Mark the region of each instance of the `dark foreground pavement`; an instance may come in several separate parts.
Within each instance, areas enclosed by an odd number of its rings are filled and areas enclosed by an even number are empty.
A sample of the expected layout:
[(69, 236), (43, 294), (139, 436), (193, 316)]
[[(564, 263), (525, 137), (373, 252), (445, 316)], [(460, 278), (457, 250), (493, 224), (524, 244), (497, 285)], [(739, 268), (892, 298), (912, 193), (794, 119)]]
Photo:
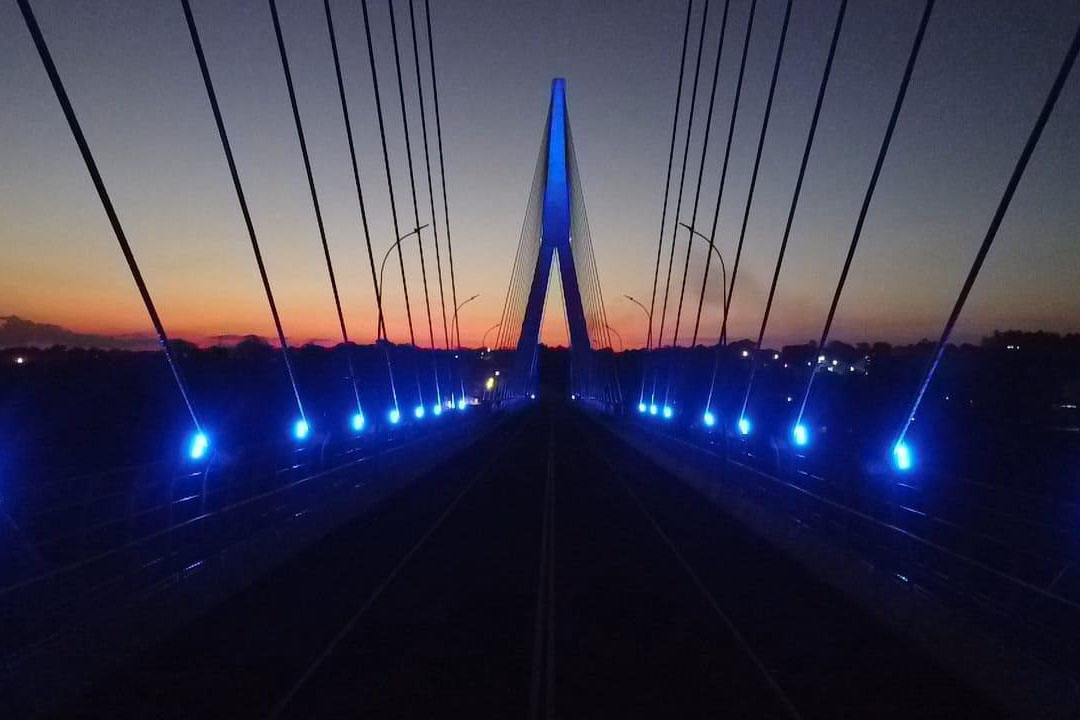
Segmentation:
[(66, 711), (65, 716), (114, 718), (279, 717), (501, 718), (700, 717), (994, 717), (982, 699), (846, 601), (572, 407), (553, 404), (530, 408), (486, 437), (465, 457), (427, 476), (272, 573), (114, 676)]

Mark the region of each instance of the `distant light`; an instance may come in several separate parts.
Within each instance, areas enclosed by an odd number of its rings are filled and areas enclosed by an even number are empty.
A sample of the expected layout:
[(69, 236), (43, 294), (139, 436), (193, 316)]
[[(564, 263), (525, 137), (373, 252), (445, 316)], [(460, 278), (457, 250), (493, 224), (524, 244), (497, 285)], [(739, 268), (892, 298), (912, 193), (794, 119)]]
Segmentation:
[(785, 400), (789, 403), (793, 402), (793, 397), (791, 396), (787, 396)]
[(714, 414), (710, 411), (705, 411), (703, 415), (703, 421), (705, 426), (709, 427), (713, 427), (716, 423), (716, 418)]
[(655, 404), (650, 404), (649, 409), (650, 416), (651, 415), (657, 415), (659, 410), (657, 405)]
[(802, 447), (806, 446), (809, 441), (809, 434), (808, 430), (804, 424), (798, 423), (793, 428), (792, 435), (795, 445)]
[(837, 366), (839, 362), (836, 358), (832, 361), (832, 365), (834, 366)]
[(577, 395), (575, 394), (571, 394), (571, 400), (575, 400), (577, 399)]
[(365, 423), (365, 418), (362, 412), (356, 412), (351, 419), (351, 426), (354, 432), (359, 432), (363, 430)]
[(854, 372), (855, 370), (854, 366), (849, 366), (849, 372)]
[(401, 419), (401, 414), (399, 409), (395, 408), (390, 410), (388, 414), (388, 418), (391, 424), (398, 424)]
[(780, 356), (779, 353), (774, 353), (773, 356), (773, 360), (779, 360)]
[(535, 401), (536, 397), (535, 393), (530, 393), (530, 398)]
[(495, 376), (499, 376), (500, 375), (500, 371), (499, 370), (495, 370), (494, 374)]
[(742, 416), (737, 423), (737, 428), (740, 435), (744, 436), (748, 436), (751, 431), (751, 424), (748, 418)]
[(436, 416), (440, 416), (442, 412), (442, 408), (441, 404), (437, 404), (432, 407), (432, 413)]
[(17, 364), (21, 365), (25, 363), (25, 358), (21, 356), (17, 356), (15, 359), (16, 364)]
[(909, 448), (903, 441), (899, 441), (894, 446), (892, 451), (894, 464), (897, 469), (902, 471), (906, 471), (911, 469), (913, 465), (913, 461), (912, 454)]
[(310, 434), (310, 427), (306, 419), (301, 418), (294, 423), (293, 430), (294, 437), (298, 440), (304, 440)]
[(789, 367), (789, 365), (788, 363), (784, 363), (783, 366), (785, 369)]
[(673, 415), (673, 409), (669, 406), (665, 405), (662, 412), (665, 419), (670, 419)]
[(495, 381), (494, 377), (489, 377), (485, 383), (485, 389), (489, 391), (493, 390), (495, 385)]
[(421, 405), (419, 405), (414, 408), (414, 416), (418, 419), (422, 419), (425, 414), (425, 408)]
[(825, 363), (826, 361), (826, 356), (824, 355), (819, 355), (817, 359), (818, 364)]
[(640, 401), (637, 407), (638, 407), (638, 412), (643, 414), (647, 411), (647, 407), (645, 403), (641, 402)]
[(749, 356), (749, 351), (744, 349), (745, 350), (742, 350), (741, 355), (744, 359), (745, 358)]
[(191, 460), (199, 460), (204, 457), (209, 447), (209, 438), (203, 431), (198, 431), (192, 436), (188, 450), (188, 455)]
[(457, 406), (458, 410), (462, 411), (466, 409), (467, 403), (464, 397), (463, 397), (458, 400)]

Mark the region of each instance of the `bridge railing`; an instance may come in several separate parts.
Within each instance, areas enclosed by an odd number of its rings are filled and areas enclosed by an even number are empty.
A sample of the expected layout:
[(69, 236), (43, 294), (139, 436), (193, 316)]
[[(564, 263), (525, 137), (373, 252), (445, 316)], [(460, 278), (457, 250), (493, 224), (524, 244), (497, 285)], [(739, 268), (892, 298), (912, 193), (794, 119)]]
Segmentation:
[[(1048, 506), (1043, 498), (1012, 489), (989, 488), (975, 481), (951, 477), (923, 475), (900, 482), (893, 476), (819, 474), (811, 457), (731, 440), (727, 446), (719, 435), (683, 435), (650, 423), (634, 423), (687, 458), (688, 448), (701, 472), (802, 526), (846, 549), (855, 552), (880, 573), (917, 592), (931, 595), (944, 604), (978, 620), (1053, 664), (1080, 676), (1080, 650), (1073, 640), (1080, 635), (1080, 587), (1075, 534), (1067, 534), (1062, 524), (1077, 508), (1060, 508), (1042, 518), (1039, 513)], [(965, 502), (979, 492), (996, 496), (990, 507)]]
[(254, 446), (194, 471), (158, 463), (60, 480), (38, 490), (26, 489), (5, 498), (3, 552), (0, 567), (0, 637), (4, 637), (2, 667), (10, 668), (71, 631), (99, 620), (103, 613), (118, 613), (198, 572), (226, 550), (264, 532), (274, 533), (342, 494), (394, 475), (401, 458), (409, 459), (410, 449), (426, 448), (469, 431), (485, 414), (476, 409), (463, 419), (364, 438), (343, 439), (291, 450)]

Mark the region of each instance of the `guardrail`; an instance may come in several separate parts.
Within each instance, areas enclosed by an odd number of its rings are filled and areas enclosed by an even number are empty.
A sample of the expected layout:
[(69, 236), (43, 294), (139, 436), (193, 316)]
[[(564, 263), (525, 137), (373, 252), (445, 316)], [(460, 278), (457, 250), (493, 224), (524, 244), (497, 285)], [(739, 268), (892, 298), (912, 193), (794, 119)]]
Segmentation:
[[(934, 491), (951, 480), (933, 475), (901, 480), (889, 474), (826, 478), (807, 469), (814, 462), (805, 455), (777, 448), (767, 457), (733, 438), (726, 447), (721, 436), (704, 435), (680, 437), (650, 423), (630, 422), (636, 429), (648, 432), (655, 442), (670, 445), (684, 462), (692, 462), (708, 477), (727, 484), (765, 506), (857, 555), (879, 571), (985, 623), (1000, 635), (1075, 676), (1080, 675), (1080, 649), (1074, 640), (1080, 636), (1080, 583), (1074, 558), (1075, 535), (1069, 535), (1070, 541), (1055, 546), (1050, 538), (1064, 532), (1060, 526), (1003, 512), (999, 507), (989, 514), (976, 503), (967, 509), (967, 523), (960, 514), (955, 493), (947, 504), (939, 502)], [(1037, 527), (1051, 535), (1023, 541), (994, 533), (1003, 526), (1002, 518), (1019, 528)], [(1040, 503), (1029, 503), (1025, 510), (1038, 511)], [(942, 509), (954, 514), (941, 516)]]
[(454, 439), (469, 437), (488, 414), (476, 407), (467, 416), (365, 438), (354, 438), (277, 452), (253, 447), (237, 456), (220, 458), (195, 471), (166, 473), (162, 466), (152, 465), (67, 479), (42, 492), (10, 495), (3, 506), (5, 526), (0, 568), (0, 667), (9, 671), (70, 633), (135, 604), (206, 569), (214, 559), (261, 533), (283, 535), (287, 526), (329, 504), (344, 504), (350, 490), (387, 482), (408, 466), (420, 466), (419, 456), (435, 458), (452, 449)]

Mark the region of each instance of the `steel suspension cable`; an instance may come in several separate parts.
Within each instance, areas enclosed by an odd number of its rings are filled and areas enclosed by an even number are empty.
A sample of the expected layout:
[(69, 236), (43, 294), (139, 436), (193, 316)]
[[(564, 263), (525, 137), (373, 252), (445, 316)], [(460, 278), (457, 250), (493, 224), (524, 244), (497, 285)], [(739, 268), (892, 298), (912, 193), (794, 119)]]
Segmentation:
[[(360, 178), (357, 156), (343, 80), (343, 76), (329, 0), (324, 0), (324, 8), (334, 64), (337, 84), (348, 145), (350, 160), (360, 213), (362, 229), (369, 261), (378, 314), (378, 321), (376, 342), (387, 339), (382, 299), (382, 290), (378, 281), (365, 203)], [(388, 348), (383, 344), (384, 355), (386, 360), (392, 399), (395, 409), (399, 409), (393, 370)]]
[(358, 412), (363, 413), (346, 324), (343, 313), (338, 287), (311, 165), (305, 136), (296, 96), (277, 8), (276, 0), (268, 0), (274, 29), (302, 158), (318, 230), (323, 250), (342, 339), (345, 346), (345, 353), (350, 383), (353, 390)]
[[(696, 346), (705, 293), (715, 247), (715, 239), (722, 203), (734, 134), (738, 112), (754, 18), (756, 10), (757, 0), (751, 0), (733, 102), (732, 110), (714, 213), (709, 238), (709, 244), (699, 297), (699, 304), (697, 309), (691, 347)], [(727, 295), (727, 282), (725, 278), (721, 301), (726, 307)]]
[(701, 23), (691, 96), (686, 137), (681, 165), (680, 179), (673, 225), (672, 235), (664, 297), (657, 343), (658, 348), (662, 346), (663, 335), (670, 288), (670, 281), (673, 264), (675, 248), (675, 241), (678, 229), (678, 219), (680, 215), (686, 175), (687, 162), (692, 134), (698, 87), (709, 6), (709, 0), (705, 0)]
[[(751, 367), (743, 400), (740, 419), (745, 412), (759, 362), (759, 353), (767, 327), (790, 236), (791, 230), (812, 148), (821, 111), (829, 80), (840, 28), (839, 22), (835, 28), (818, 92), (790, 205), (772, 277), (760, 328), (751, 356)], [(842, 21), (843, 14), (839, 14), (838, 19)]]
[[(390, 17), (391, 32), (394, 51), (395, 66), (400, 108), (402, 120), (410, 187), (415, 226), (420, 227), (413, 159), (411, 149), (411, 136), (409, 128), (409, 118), (405, 100), (405, 96), (399, 46), (394, 9), (394, 0), (387, 0)], [(426, 265), (421, 232), (417, 232), (417, 243), (420, 257), (427, 318), (429, 327), (429, 337), (431, 346), (434, 350), (435, 345), (426, 272)]]
[[(445, 225), (447, 250), (451, 282), (451, 290), (454, 307), (458, 308), (456, 289), (456, 281), (450, 229), (443, 144), (441, 128), (441, 118), (435, 58), (433, 43), (430, 6), (429, 0), (425, 0), (425, 14), (431, 72), (433, 102), (436, 125), (436, 131)], [(460, 321), (455, 312), (454, 321), (454, 330), (457, 339), (456, 343), (459, 348), (461, 344), (460, 331)]]
[(323, 0), (335, 69), (336, 78), (349, 151), (350, 160), (360, 213), (363, 233), (368, 256), (378, 313), (378, 334), (381, 338), (386, 339), (386, 332), (381, 289), (378, 283), (374, 256), (367, 216), (366, 207), (361, 184), (356, 150), (343, 80), (343, 76), (330, 5), (330, 0)]
[(788, 25), (792, 7), (792, 0), (787, 0), (784, 18), (762, 121), (749, 188), (734, 259), (729, 280), (727, 296), (724, 302), (724, 317), (720, 334), (722, 341), (727, 338), (727, 322), (742, 252), (762, 155), (773, 104), (778, 75), (783, 53)]
[[(928, 0), (924, 8), (886, 129), (860, 209), (855, 227), (827, 315), (818, 346), (820, 352), (824, 352), (834, 318), (862, 232), (864, 224), (904, 101), (934, 4), (934, 0)], [(804, 389), (796, 417), (796, 423), (801, 422), (819, 365), (814, 364)]]
[(103, 180), (44, 38), (28, 0), (18, 0), (19, 7), (75, 141), (132, 276), (157, 335), (162, 351), (197, 432), (202, 431), (191, 397), (169, 343), (168, 337), (106, 188)]
[[(410, 343), (415, 346), (415, 337), (408, 291), (408, 286), (403, 257), (403, 252), (399, 240), (402, 236), (399, 227), (388, 146), (386, 138), (385, 125), (373, 46), (367, 0), (361, 0), (361, 6), (375, 101), (376, 110), (391, 210), (391, 214), (396, 244), (409, 330)], [(379, 288), (381, 293), (386, 288)]]
[[(650, 349), (652, 342), (653, 318), (654, 313), (659, 271), (663, 247), (664, 229), (671, 182), (671, 177), (681, 102), (686, 58), (693, 5), (693, 0), (688, 0), (679, 67), (679, 74), (669, 149), (669, 156), (665, 178), (660, 230), (658, 236), (658, 245), (654, 273), (654, 279), (648, 315), (650, 320), (646, 338), (646, 349)], [(642, 381), (643, 388), (645, 381), (645, 374), (643, 370)]]
[(1052, 112), (1080, 51), (1080, 26), (1075, 33), (1039, 115), (1020, 155), (986, 233), (929, 362), (923, 378), (914, 397), (910, 410), (905, 416), (893, 447), (894, 451), (903, 442), (926, 391), (935, 373), (947, 343), (970, 292), (995, 239), (1006, 212)]
[(414, 7), (414, 0), (409, 0), (409, 13), (417, 90), (419, 101), (423, 147), (432, 224), (432, 229), (439, 290), (440, 305), (446, 350), (450, 348), (450, 337), (447, 323), (443, 282), (435, 206), (435, 197), (433, 187), (425, 103), (421, 76), (421, 72)]
[(181, 0), (187, 25), (199, 66), (224, 153), (255, 258), (281, 348), (282, 355), (301, 419), (307, 421), (295, 374), (289, 355), (289, 349), (271, 287), (246, 199), (244, 193), (227, 133), (190, 4), (190, 0)]
[[(698, 176), (695, 190), (690, 227), (696, 229), (696, 219), (699, 207), (701, 191), (715, 105), (716, 94), (724, 45), (730, 0), (725, 0), (712, 82), (704, 132)], [(687, 279), (694, 238), (694, 231), (688, 231), (688, 238), (675, 324), (672, 340), (672, 345), (677, 346)], [(677, 225), (676, 232), (673, 238), (677, 237)]]

